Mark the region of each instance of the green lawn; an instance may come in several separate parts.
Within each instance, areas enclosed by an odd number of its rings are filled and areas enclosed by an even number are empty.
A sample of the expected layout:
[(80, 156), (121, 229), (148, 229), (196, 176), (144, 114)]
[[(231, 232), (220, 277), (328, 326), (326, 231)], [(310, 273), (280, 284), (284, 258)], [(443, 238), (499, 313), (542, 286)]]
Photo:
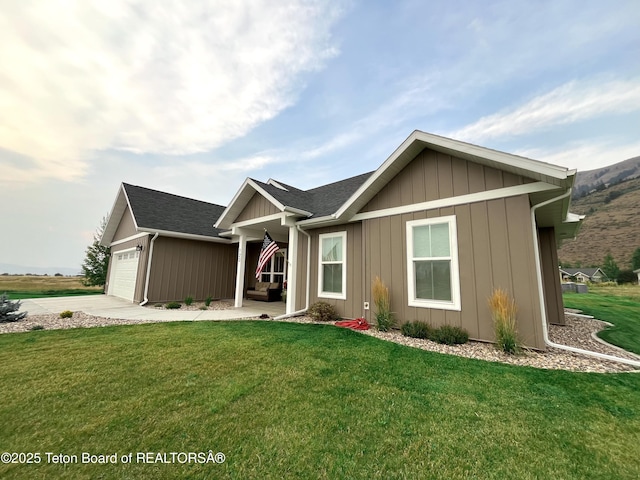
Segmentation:
[(635, 297), (619, 296), (612, 293), (593, 289), (587, 294), (564, 293), (563, 298), (565, 307), (580, 309), (586, 314), (591, 315), (598, 319), (607, 321), (615, 325), (611, 328), (608, 328), (598, 333), (599, 337), (608, 342), (640, 355), (640, 302)]
[[(0, 464), (0, 478), (235, 478), (239, 479), (298, 478), (493, 478), (640, 479), (640, 374), (594, 374), (539, 370), (447, 356), (405, 347), (332, 326), (248, 322), (187, 322), (0, 335), (0, 426), (0, 452), (41, 452), (42, 461), (39, 465)], [(226, 454), (224, 464), (135, 464), (137, 452), (209, 452)], [(81, 457), (81, 453), (133, 455), (134, 464), (99, 465), (46, 463), (45, 451)]]

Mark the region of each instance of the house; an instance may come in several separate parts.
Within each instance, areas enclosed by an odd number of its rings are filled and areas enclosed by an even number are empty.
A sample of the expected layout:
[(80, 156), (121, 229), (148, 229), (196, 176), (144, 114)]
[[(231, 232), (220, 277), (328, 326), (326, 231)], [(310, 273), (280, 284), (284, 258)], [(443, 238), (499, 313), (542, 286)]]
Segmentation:
[(638, 278), (638, 283), (640, 286), (640, 269), (635, 270), (633, 272), (637, 274)]
[(371, 293), (372, 279), (378, 275), (389, 288), (391, 308), (400, 323), (421, 319), (435, 326), (447, 324), (463, 326), (474, 340), (494, 341), (492, 318), (486, 302), (495, 287), (507, 289), (518, 305), (518, 329), (524, 345), (544, 350), (542, 322), (564, 324), (557, 247), (563, 239), (574, 238), (583, 217), (569, 213), (570, 195), (576, 171), (419, 131), (414, 131), (377, 170), (306, 191), (273, 179), (263, 182), (248, 177), (225, 209), (217, 216), (210, 212), (216, 238), (237, 249), (237, 261), (226, 279), (233, 278), (232, 293), (236, 307), (242, 306), (246, 290), (255, 284), (253, 274), (265, 228), (287, 254), (284, 272), (268, 272), (287, 281), (286, 313), (303, 312), (310, 304), (320, 300), (333, 304), (344, 318), (364, 317), (375, 324)]
[(111, 248), (111, 257), (107, 274), (106, 293), (140, 303), (182, 300), (188, 296), (201, 299), (211, 296), (215, 298), (233, 298), (237, 256), (237, 247), (228, 239), (220, 237), (220, 230), (213, 228), (213, 220), (219, 217), (225, 207), (124, 183), (119, 190), (101, 239), (101, 244)]
[(608, 279), (605, 273), (599, 268), (564, 268), (560, 267), (560, 273), (563, 281), (567, 282), (574, 278), (576, 282), (583, 283), (591, 282), (594, 283), (599, 283)]

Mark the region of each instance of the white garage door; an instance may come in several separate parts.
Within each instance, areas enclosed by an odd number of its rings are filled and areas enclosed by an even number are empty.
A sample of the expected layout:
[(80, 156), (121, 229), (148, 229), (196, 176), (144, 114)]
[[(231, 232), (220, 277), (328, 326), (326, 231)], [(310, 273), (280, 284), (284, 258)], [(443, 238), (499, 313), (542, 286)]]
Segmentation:
[(113, 260), (109, 284), (109, 294), (115, 296), (123, 298), (133, 302), (137, 275), (139, 256), (139, 252), (135, 250), (130, 251), (118, 252), (113, 253)]

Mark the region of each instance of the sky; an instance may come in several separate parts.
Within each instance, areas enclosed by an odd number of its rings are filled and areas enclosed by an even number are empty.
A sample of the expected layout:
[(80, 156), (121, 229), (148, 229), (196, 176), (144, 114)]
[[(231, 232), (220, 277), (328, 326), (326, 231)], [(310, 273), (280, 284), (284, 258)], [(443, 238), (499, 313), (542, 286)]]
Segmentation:
[(247, 176), (264, 181), (271, 178), (306, 189), (374, 170), (416, 129), (583, 171), (598, 168), (640, 155), (640, 3), (636, 0), (518, 1), (397, 0), (393, 1), (233, 0), (146, 1), (0, 0), (0, 264), (79, 269), (98, 226), (112, 209), (121, 181), (226, 206)]

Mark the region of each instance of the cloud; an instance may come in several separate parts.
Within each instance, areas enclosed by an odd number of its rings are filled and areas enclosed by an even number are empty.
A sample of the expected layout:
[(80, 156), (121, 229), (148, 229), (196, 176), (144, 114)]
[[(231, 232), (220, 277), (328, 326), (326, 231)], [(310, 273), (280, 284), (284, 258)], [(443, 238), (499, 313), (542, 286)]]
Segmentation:
[(640, 142), (621, 144), (619, 139), (611, 138), (588, 142), (572, 143), (551, 149), (530, 149), (515, 151), (514, 154), (543, 161), (549, 163), (560, 165), (581, 171), (585, 171), (602, 168), (640, 155)]
[(446, 135), (457, 139), (474, 142), (480, 142), (493, 138), (501, 138), (526, 134), (548, 129), (554, 126), (575, 123), (608, 114), (622, 114), (640, 110), (640, 79), (612, 81), (595, 85), (573, 81), (563, 85), (545, 94), (536, 97), (514, 109), (509, 109), (484, 117), (473, 123)]
[(211, 1), (193, 1), (133, 2), (124, 0), (92, 3), (42, 0), (25, 7), (18, 1), (0, 10), (0, 63), (6, 66), (0, 74), (0, 108), (4, 115), (0, 129), (0, 148), (31, 158), (37, 163), (35, 168), (13, 166), (15, 175), (26, 169), (32, 178), (76, 179), (87, 174), (87, 152), (99, 150), (121, 150), (139, 153), (186, 154), (211, 150), (232, 139), (240, 137), (294, 103), (304, 84), (304, 75), (322, 68), (337, 51), (332, 45), (330, 30), (343, 12), (334, 2)]

